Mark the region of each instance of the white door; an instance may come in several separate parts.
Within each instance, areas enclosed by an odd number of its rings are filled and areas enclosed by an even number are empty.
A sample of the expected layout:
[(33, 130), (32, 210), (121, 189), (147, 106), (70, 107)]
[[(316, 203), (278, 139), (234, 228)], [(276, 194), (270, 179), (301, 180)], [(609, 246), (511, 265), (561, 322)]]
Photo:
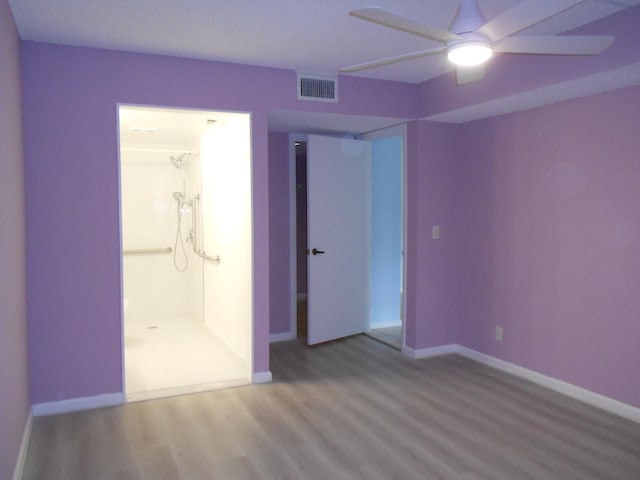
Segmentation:
[(308, 341), (310, 345), (364, 332), (367, 318), (367, 269), (368, 247), (366, 239), (366, 170), (369, 148), (368, 143), (363, 141), (310, 135), (307, 144), (308, 228)]

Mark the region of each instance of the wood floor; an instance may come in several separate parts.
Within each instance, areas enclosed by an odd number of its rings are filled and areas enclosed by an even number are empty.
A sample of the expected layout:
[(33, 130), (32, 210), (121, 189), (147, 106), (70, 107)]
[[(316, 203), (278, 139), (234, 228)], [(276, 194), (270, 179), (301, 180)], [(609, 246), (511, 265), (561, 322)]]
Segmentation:
[(34, 419), (24, 479), (70, 480), (143, 479), (275, 479), (279, 480), (324, 479), (338, 480), (487, 479), (640, 479), (640, 425), (607, 413), (456, 355), (416, 361), (362, 335), (310, 348), (296, 341), (272, 345), (271, 365), (274, 383), (137, 403), (117, 407)]

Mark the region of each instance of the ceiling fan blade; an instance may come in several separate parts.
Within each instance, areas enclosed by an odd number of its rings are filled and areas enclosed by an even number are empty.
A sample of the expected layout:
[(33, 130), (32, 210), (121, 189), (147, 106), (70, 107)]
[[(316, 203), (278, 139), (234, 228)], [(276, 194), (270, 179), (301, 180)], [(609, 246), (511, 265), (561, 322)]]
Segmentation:
[(461, 39), (458, 35), (453, 34), (443, 29), (433, 28), (400, 15), (388, 11), (378, 7), (369, 7), (367, 8), (357, 9), (349, 12), (349, 15), (367, 21), (391, 28), (445, 43)]
[(476, 31), (493, 41), (497, 41), (558, 14), (565, 10), (585, 1), (583, 0), (524, 0), (503, 13), (492, 19)]
[(436, 54), (446, 51), (445, 46), (432, 49), (419, 51), (415, 52), (392, 57), (385, 58), (375, 61), (364, 63), (342, 68), (340, 70), (341, 73), (347, 73), (364, 70), (401, 62)]
[(494, 52), (503, 53), (537, 54), (560, 55), (596, 55), (607, 49), (615, 40), (615, 36), (515, 36), (506, 38), (494, 44), (493, 48)]
[(485, 77), (485, 64), (475, 66), (467, 67), (457, 67), (456, 73), (456, 77), (457, 85), (462, 85), (474, 82), (480, 80)]

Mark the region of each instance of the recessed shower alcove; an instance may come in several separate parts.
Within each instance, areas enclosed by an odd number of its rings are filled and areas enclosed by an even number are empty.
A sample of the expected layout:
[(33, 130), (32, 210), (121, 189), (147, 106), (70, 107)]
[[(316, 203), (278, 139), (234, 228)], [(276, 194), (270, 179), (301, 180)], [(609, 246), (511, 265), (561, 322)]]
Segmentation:
[(252, 241), (250, 115), (243, 113), (172, 109), (121, 105), (119, 111), (122, 273), (123, 385), (128, 401), (233, 386), (250, 382), (252, 369)]

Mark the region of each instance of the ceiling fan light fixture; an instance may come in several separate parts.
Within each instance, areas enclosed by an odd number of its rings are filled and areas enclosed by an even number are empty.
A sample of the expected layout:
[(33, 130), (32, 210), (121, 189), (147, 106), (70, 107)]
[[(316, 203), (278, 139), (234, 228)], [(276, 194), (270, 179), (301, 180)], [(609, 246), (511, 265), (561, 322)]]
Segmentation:
[(489, 44), (485, 42), (462, 42), (449, 47), (447, 54), (448, 59), (457, 66), (474, 66), (482, 64), (489, 60), (492, 56), (493, 52)]

